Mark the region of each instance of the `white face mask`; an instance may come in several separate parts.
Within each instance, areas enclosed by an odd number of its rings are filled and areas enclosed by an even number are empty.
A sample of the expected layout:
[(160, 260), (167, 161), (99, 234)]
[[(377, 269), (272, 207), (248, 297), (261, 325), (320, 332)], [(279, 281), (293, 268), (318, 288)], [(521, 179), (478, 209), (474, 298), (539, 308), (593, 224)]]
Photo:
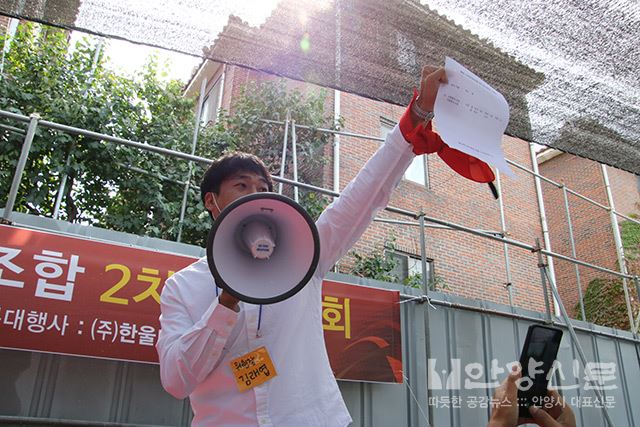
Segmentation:
[[(215, 205), (219, 212), (221, 212), (221, 210), (218, 205), (217, 202), (216, 198), (215, 193), (211, 192), (213, 199)], [(215, 217), (212, 212), (212, 215), (215, 221), (216, 217)]]

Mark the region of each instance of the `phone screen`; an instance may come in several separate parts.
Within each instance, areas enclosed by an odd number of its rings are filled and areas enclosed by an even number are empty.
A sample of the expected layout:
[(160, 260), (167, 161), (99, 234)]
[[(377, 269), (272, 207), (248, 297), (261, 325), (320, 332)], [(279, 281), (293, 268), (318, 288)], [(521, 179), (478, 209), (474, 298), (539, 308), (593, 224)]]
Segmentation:
[(556, 328), (538, 325), (532, 325), (529, 328), (520, 359), (520, 363), (522, 367), (522, 377), (518, 394), (518, 399), (520, 416), (526, 418), (530, 418), (531, 416), (527, 408), (532, 405), (542, 406), (547, 395), (547, 389), (550, 378), (550, 372), (557, 355), (562, 335), (562, 331)]

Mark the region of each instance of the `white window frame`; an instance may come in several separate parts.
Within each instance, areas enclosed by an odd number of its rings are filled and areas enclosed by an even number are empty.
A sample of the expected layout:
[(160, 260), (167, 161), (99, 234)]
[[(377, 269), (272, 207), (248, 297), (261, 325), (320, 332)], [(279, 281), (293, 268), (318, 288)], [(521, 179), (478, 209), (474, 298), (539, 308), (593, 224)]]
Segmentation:
[[(422, 274), (422, 262), (420, 256), (395, 249), (385, 249), (385, 255), (393, 259), (399, 260), (396, 268), (390, 273), (396, 276), (402, 282), (412, 274)], [(428, 258), (426, 259), (427, 268), (427, 278), (429, 285), (433, 282), (435, 275), (434, 276), (433, 260)], [(406, 267), (402, 264), (406, 262)]]
[(207, 93), (203, 101), (200, 119), (201, 127), (213, 125), (216, 123), (221, 106), (222, 94), (223, 89), (221, 86), (223, 80), (221, 75), (219, 76), (215, 83)]

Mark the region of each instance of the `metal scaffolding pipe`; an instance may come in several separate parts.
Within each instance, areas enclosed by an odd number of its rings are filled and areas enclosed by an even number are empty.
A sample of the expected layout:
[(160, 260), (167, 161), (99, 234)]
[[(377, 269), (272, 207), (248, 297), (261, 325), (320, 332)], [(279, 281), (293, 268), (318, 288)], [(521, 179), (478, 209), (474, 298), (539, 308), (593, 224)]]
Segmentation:
[[(548, 227), (544, 202), (537, 161), (534, 144), (529, 142), (530, 153), (533, 169), (536, 175), (535, 175), (534, 179), (538, 204), (543, 235), (544, 247), (547, 251), (551, 251), (551, 246)], [(549, 283), (555, 284), (555, 272), (553, 258), (548, 258), (548, 270), (549, 274), (554, 280)], [(554, 311), (557, 316), (559, 314), (557, 303), (554, 299)]]
[[(72, 156), (75, 146), (75, 140), (73, 140), (70, 145), (65, 164), (65, 170), (63, 171), (62, 178), (60, 182), (53, 210), (53, 220), (58, 218), (64, 192), (68, 178), (68, 174), (67, 171), (70, 165)], [(104, 38), (99, 38), (98, 43), (94, 52), (90, 75), (83, 93), (83, 98), (86, 99), (88, 95), (90, 86), (95, 76), (95, 72), (101, 52), (103, 48), (104, 42)]]
[(22, 147), (20, 155), (13, 178), (4, 210), (2, 219), (7, 222), (10, 222), (10, 217), (14, 207), (25, 167), (38, 124), (40, 116), (35, 113), (31, 115), (27, 131)]
[(220, 89), (218, 95), (217, 105), (215, 114), (216, 116), (216, 121), (218, 120), (219, 114), (222, 108), (225, 82), (227, 70), (227, 65), (225, 62), (223, 65), (221, 74), (220, 79)]
[[(490, 234), (486, 234), (464, 226), (450, 222), (430, 217), (425, 217), (425, 221), (433, 222), (437, 224), (445, 225), (455, 229), (465, 231), (471, 234), (506, 243), (510, 245), (522, 248), (533, 252), (538, 250), (538, 248), (515, 240), (494, 236)], [(539, 251), (545, 255), (571, 262), (600, 271), (620, 277), (632, 278), (635, 276), (626, 275), (619, 272), (585, 262), (566, 256), (543, 249)], [(393, 208), (388, 208), (388, 210), (397, 213), (399, 213), (403, 211)]]
[[(640, 297), (640, 279), (638, 276), (634, 276), (634, 278), (633, 278), (636, 290), (636, 295)], [(639, 309), (638, 315), (636, 319), (636, 329), (633, 331), (631, 331), (635, 334), (639, 333), (638, 332), (638, 328), (640, 327), (640, 311)]]
[[(457, 303), (431, 298), (428, 299), (432, 306), (440, 306), (476, 312), (486, 314), (490, 314), (513, 319), (530, 321), (536, 323), (548, 324), (548, 322), (540, 318), (517, 313), (513, 312), (496, 310), (483, 307), (479, 307), (461, 303)], [(640, 340), (636, 338), (613, 334), (588, 328), (577, 326), (573, 326), (574, 330), (597, 335), (609, 338), (621, 339), (636, 344), (640, 344)], [(421, 303), (427, 300), (425, 295), (419, 296), (401, 293), (400, 296), (405, 302), (410, 302)], [(561, 323), (554, 320), (552, 324), (556, 326), (567, 327), (564, 323)]]
[(95, 132), (47, 121), (40, 120), (38, 125), (45, 127), (70, 133), (80, 135), (99, 140), (116, 143), (140, 149), (158, 154), (171, 156), (185, 160), (191, 161), (204, 164), (208, 164), (213, 163), (211, 159), (206, 158), (189, 154), (148, 144), (102, 134)]
[[(187, 176), (185, 182), (182, 201), (178, 226), (178, 231), (176, 241), (180, 243), (182, 236), (182, 231), (188, 198), (188, 194), (190, 186), (191, 178), (193, 171), (193, 163), (189, 161)], [(200, 91), (197, 111), (195, 121), (194, 132), (192, 140), (191, 155), (195, 154), (202, 116), (201, 118), (207, 82), (206, 76), (202, 81)]]
[[(302, 129), (306, 129), (321, 132), (348, 137), (379, 141), (379, 142), (383, 142), (386, 140), (384, 138), (343, 131), (340, 131), (324, 128), (315, 127), (306, 125), (302, 125), (298, 124), (296, 126)], [(284, 125), (284, 122), (275, 120), (265, 119), (260, 119), (262, 122), (271, 124)]]
[[(513, 161), (506, 159), (506, 162), (511, 165), (545, 181), (557, 187), (558, 188), (562, 188), (564, 184), (558, 183), (523, 166)], [(610, 208), (579, 193), (567, 187), (566, 191), (571, 194), (604, 210), (609, 211)], [(618, 216), (624, 219), (635, 223), (640, 225), (640, 220), (632, 218), (614, 210), (613, 212)]]
[[(333, 190), (339, 193), (340, 189), (340, 134), (334, 134), (333, 147)], [(341, 103), (341, 96), (340, 91), (336, 89), (334, 92), (334, 126), (337, 125), (340, 117)], [(336, 27), (338, 32), (339, 32), (339, 24)], [(340, 9), (337, 6), (336, 9)], [(337, 52), (336, 55), (340, 55)]]
[[(562, 317), (569, 332), (583, 366), (587, 374), (589, 381), (593, 381), (592, 375), (586, 370), (587, 364), (586, 356), (579, 341), (575, 332), (575, 329), (570, 319), (559, 294), (552, 277), (548, 274), (547, 278), (549, 281), (551, 290), (560, 310)], [(609, 427), (614, 427), (614, 425), (607, 410), (606, 405), (602, 405), (601, 409)], [(594, 386), (593, 390), (600, 402), (604, 402), (605, 400), (600, 389)]]
[[(510, 266), (509, 249), (508, 244), (503, 242), (503, 251), (505, 262), (506, 284), (506, 288), (508, 292), (509, 305), (513, 308), (513, 295), (511, 270)], [(505, 214), (501, 181), (501, 173), (496, 169), (496, 179), (498, 196), (501, 230), (501, 235), (505, 237), (507, 232), (506, 225)]]
[(421, 264), (422, 278), (422, 288), (424, 295), (428, 297), (429, 293), (429, 287), (427, 271), (426, 252), (426, 235), (425, 230), (424, 215), (421, 214), (419, 217), (420, 235)]
[[(290, 111), (291, 110), (287, 109), (286, 114), (283, 145), (281, 159), (281, 164), (279, 177), (284, 178), (286, 163), (286, 159), (288, 140), (288, 134), (290, 118)], [(281, 181), (278, 185), (278, 193), (282, 195), (283, 189), (283, 184)]]
[[(63, 173), (61, 181), (58, 190), (54, 206), (53, 215), (52, 214), (53, 219), (58, 219), (59, 212), (61, 205), (65, 187), (66, 187), (66, 183), (68, 179), (68, 175), (65, 170)], [(70, 165), (73, 151), (75, 147), (75, 141), (72, 141), (69, 152), (66, 159), (65, 166), (67, 169)]]
[[(540, 270), (541, 278), (541, 282), (543, 290), (544, 301), (545, 305), (545, 311), (548, 324), (553, 322), (551, 313), (550, 308), (550, 304), (546, 279), (546, 269), (549, 264), (545, 264), (540, 250), (537, 251), (538, 261), (538, 267)], [(536, 247), (540, 249), (540, 242), (538, 238), (536, 238)]]
[[(611, 224), (619, 267), (622, 274), (626, 275), (627, 271), (622, 240), (616, 215), (614, 213), (615, 210), (613, 197), (607, 170), (605, 165), (601, 163), (601, 168), (607, 197), (610, 208), (609, 210), (610, 214)], [(636, 329), (630, 297), (626, 277), (623, 277), (622, 280), (626, 306), (630, 323), (631, 331), (635, 333)]]
[[(298, 176), (297, 153), (296, 129), (295, 120), (291, 120), (292, 136), (292, 151), (293, 181), (298, 182)], [(294, 186), (294, 201), (297, 202), (299, 201), (299, 190), (297, 186)]]
[[(393, 224), (420, 227), (420, 223), (418, 222), (405, 221), (382, 218), (375, 217), (373, 220), (377, 222)], [(451, 227), (447, 226), (431, 224), (425, 224), (424, 227), (427, 228), (448, 230), (459, 231)], [(492, 234), (496, 236), (503, 236), (503, 232), (489, 230), (475, 229), (477, 231), (481, 233)]]
[(0, 123), (0, 128), (17, 133), (24, 135), (26, 134), (26, 131), (23, 129), (7, 125), (1, 124)]
[[(573, 258), (577, 258), (577, 254), (576, 250), (572, 224), (569, 206), (569, 204), (566, 186), (562, 185), (563, 196), (564, 200), (565, 210), (567, 220), (571, 251)], [(579, 298), (579, 302), (582, 318), (585, 321), (587, 321), (586, 314), (584, 306), (583, 298), (583, 294), (581, 285), (581, 281), (579, 268), (577, 264), (574, 264), (577, 283), (578, 294)]]
[[(424, 215), (421, 211), (419, 215), (420, 231), (421, 268), (422, 270), (422, 289), (424, 296), (429, 304), (429, 286), (427, 274), (426, 251), (425, 219)], [(427, 359), (431, 356), (430, 347), (430, 314), (428, 308), (423, 311), (423, 317), (425, 333), (425, 352)], [(428, 417), (427, 424), (433, 417), (433, 409), (431, 405), (428, 406)], [(427, 387), (426, 394), (427, 400), (428, 400), (430, 392)]]
[(13, 119), (18, 121), (25, 122), (29, 122), (30, 118), (21, 114), (13, 113), (8, 111), (2, 110), (0, 110), (0, 117), (5, 117)]

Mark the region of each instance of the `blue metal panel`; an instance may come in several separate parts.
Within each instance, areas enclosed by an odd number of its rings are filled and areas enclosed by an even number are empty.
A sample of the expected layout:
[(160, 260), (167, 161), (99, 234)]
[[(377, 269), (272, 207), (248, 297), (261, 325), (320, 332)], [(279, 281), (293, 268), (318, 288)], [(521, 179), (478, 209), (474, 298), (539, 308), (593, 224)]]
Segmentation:
[[(420, 306), (423, 310), (429, 310), (430, 350), (427, 378), (429, 386), (429, 408), (432, 415), (432, 425), (454, 425), (458, 412), (453, 408), (438, 408), (434, 403), (447, 399), (451, 402), (460, 397), (458, 390), (447, 389), (447, 382), (448, 378), (455, 379), (455, 372), (452, 362), (457, 356), (456, 343), (447, 339), (450, 333), (452, 318), (447, 310), (432, 310), (427, 304)], [(450, 376), (452, 372), (454, 376)]]
[[(46, 366), (46, 374), (39, 377), (43, 379), (41, 390), (46, 390), (42, 397), (38, 412), (32, 415), (61, 419), (81, 419), (93, 421), (109, 420), (113, 399), (118, 383), (118, 373), (120, 366), (119, 362), (79, 357), (64, 357), (45, 353), (41, 358), (40, 364)], [(35, 386), (36, 391), (40, 388)]]
[[(605, 337), (595, 337), (598, 354), (598, 362), (605, 364), (609, 364), (615, 369), (614, 374), (615, 379), (603, 382), (603, 393), (606, 397), (614, 399), (613, 405), (617, 409), (611, 412), (611, 418), (615, 425), (624, 426), (630, 426), (632, 423), (628, 416), (628, 402), (625, 401), (624, 391), (624, 387), (622, 383), (622, 378), (618, 373), (620, 366), (617, 350), (617, 341), (611, 338)], [(599, 386), (596, 382), (595, 386)]]
[[(576, 412), (580, 411), (584, 427), (597, 427), (606, 426), (606, 422), (600, 410), (592, 410), (594, 408), (584, 407), (581, 406)], [(595, 336), (579, 333), (577, 336), (586, 356), (587, 360), (593, 361), (597, 360), (597, 352)], [(585, 381), (584, 368), (581, 364), (579, 370), (580, 381), (581, 401), (579, 402), (586, 402), (591, 401), (597, 397), (594, 391), (586, 389), (587, 382)]]
[[(577, 375), (574, 372), (576, 361), (579, 368), (579, 357), (577, 352), (571, 341), (571, 337), (565, 332), (562, 339), (559, 353), (557, 358), (560, 363), (560, 368), (554, 380), (554, 385), (561, 387), (561, 393), (568, 402), (575, 401), (579, 401), (581, 397), (584, 393), (581, 378), (578, 370)], [(586, 425), (581, 412), (575, 411), (576, 419), (580, 426)]]
[(37, 362), (34, 363), (34, 359), (39, 359), (42, 355), (28, 352), (5, 350), (0, 350), (0, 390), (2, 394), (0, 401), (0, 414), (7, 415), (20, 415), (29, 413), (33, 392), (34, 384), (38, 375), (37, 368)]
[[(164, 425), (174, 425), (189, 424), (191, 417), (190, 407), (187, 400), (178, 401), (163, 390), (160, 381), (159, 365), (145, 365), (133, 363), (126, 363), (125, 376), (126, 382), (123, 388), (121, 403), (122, 412), (119, 421), (123, 421), (143, 424)], [(171, 411), (158, 410), (158, 408), (172, 408)]]
[(625, 382), (625, 390), (624, 388), (625, 402), (629, 408), (630, 416), (631, 420), (630, 427), (636, 427), (640, 426), (640, 344), (634, 345), (626, 341), (619, 341), (619, 347), (620, 369), (617, 374), (624, 378)]

